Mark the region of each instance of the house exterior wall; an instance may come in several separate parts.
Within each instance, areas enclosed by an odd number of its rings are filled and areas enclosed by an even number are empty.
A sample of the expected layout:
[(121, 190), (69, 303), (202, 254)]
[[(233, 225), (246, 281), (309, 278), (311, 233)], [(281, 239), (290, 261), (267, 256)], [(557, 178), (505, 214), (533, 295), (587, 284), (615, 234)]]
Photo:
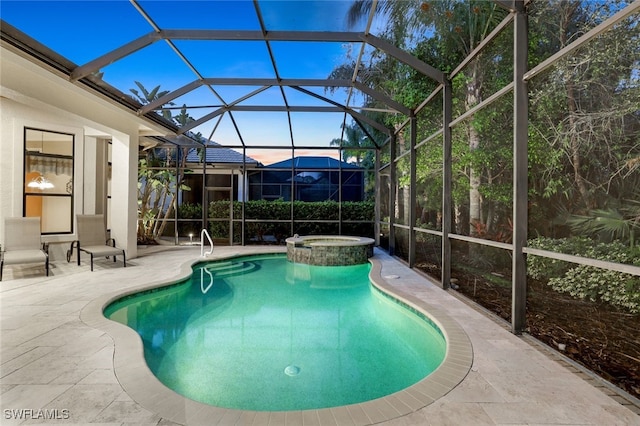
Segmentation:
[[(3, 89), (0, 99), (0, 113), (2, 125), (0, 129), (0, 219), (0, 234), (4, 235), (4, 218), (23, 216), (24, 131), (24, 127), (28, 127), (72, 134), (74, 138), (74, 191), (73, 208), (75, 213), (81, 212), (84, 204), (84, 196), (85, 190), (82, 170), (84, 170), (84, 156), (83, 129), (77, 123), (65, 117), (9, 99), (5, 96), (7, 91)], [(73, 240), (75, 235), (62, 234), (43, 236), (43, 241), (54, 243), (60, 243)], [(53, 243), (51, 256), (55, 258), (55, 245)]]
[[(136, 225), (137, 219), (137, 170), (138, 138), (141, 131), (162, 131), (158, 129), (147, 129), (135, 115), (89, 93), (65, 79), (39, 67), (9, 50), (0, 47), (0, 191), (0, 242), (4, 233), (4, 218), (23, 215), (23, 186), (24, 126), (51, 131), (74, 134), (74, 184), (73, 214), (89, 214), (98, 213), (105, 208), (100, 195), (105, 185), (104, 175), (98, 176), (96, 172), (97, 162), (104, 159), (98, 144), (112, 139), (112, 190), (110, 208), (104, 213), (110, 216), (111, 234), (120, 246), (126, 249), (128, 258), (135, 258), (137, 254)], [(77, 237), (73, 234), (43, 235), (43, 241), (50, 243), (50, 256), (53, 261), (63, 259), (71, 241)]]

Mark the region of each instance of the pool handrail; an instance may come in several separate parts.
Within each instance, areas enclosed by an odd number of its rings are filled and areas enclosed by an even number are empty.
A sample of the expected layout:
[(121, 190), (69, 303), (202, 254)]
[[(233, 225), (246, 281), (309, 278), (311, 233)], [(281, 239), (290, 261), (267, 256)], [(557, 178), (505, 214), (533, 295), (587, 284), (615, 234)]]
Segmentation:
[[(201, 286), (201, 290), (202, 294), (206, 294), (212, 286), (213, 284), (214, 278), (212, 274), (209, 270), (205, 268), (201, 268), (200, 270)], [(204, 272), (205, 272), (209, 275), (210, 281), (209, 279), (209, 283), (205, 289), (204, 284)]]
[[(204, 257), (213, 253), (213, 242), (207, 230), (202, 228), (200, 240), (201, 238), (201, 257)], [(206, 236), (208, 240), (211, 247), (211, 248), (208, 252), (204, 253), (204, 236)]]

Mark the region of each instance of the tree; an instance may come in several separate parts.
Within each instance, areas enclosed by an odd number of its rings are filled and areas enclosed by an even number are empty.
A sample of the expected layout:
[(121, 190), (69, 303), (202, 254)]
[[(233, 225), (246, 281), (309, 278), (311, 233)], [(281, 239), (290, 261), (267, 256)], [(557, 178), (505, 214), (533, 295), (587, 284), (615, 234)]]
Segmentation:
[(365, 199), (372, 199), (375, 195), (375, 171), (372, 170), (375, 166), (375, 152), (371, 146), (371, 142), (362, 129), (357, 123), (352, 122), (351, 124), (342, 124), (344, 138), (334, 138), (330, 143), (331, 146), (337, 146), (342, 148), (342, 160), (347, 162), (351, 159), (355, 159), (356, 164), (366, 170), (365, 175)]
[[(546, 153), (543, 161), (532, 162), (533, 205), (551, 205), (546, 218), (540, 217), (532, 223), (535, 230), (543, 234), (551, 232), (542, 223), (568, 225), (566, 231), (588, 234), (602, 239), (603, 234), (633, 243), (640, 173), (634, 165), (640, 153), (640, 114), (637, 109), (640, 96), (640, 30), (638, 15), (634, 15), (591, 41), (530, 82), (531, 103), (530, 114), (530, 146), (543, 148)], [(555, 1), (534, 3), (529, 22), (540, 29), (532, 56), (539, 60), (566, 46), (624, 6), (625, 2), (564, 2)]]
[[(404, 45), (420, 45), (425, 39), (424, 34), (431, 34), (431, 41), (427, 42), (430, 59), (435, 60), (443, 71), (461, 62), (489, 33), (507, 14), (493, 2), (475, 1), (442, 0), (429, 2), (421, 1), (383, 1), (378, 4), (376, 12), (389, 18), (385, 34), (394, 38), (397, 45), (399, 40)], [(473, 59), (458, 76), (457, 81), (464, 93), (461, 105), (466, 112), (483, 100), (483, 87), (487, 82), (489, 73), (484, 73), (485, 65), (496, 58), (482, 53)], [(481, 186), (483, 181), (482, 171), (476, 167), (475, 161), (469, 161), (466, 173), (468, 180), (468, 200), (469, 232), (475, 236), (478, 223), (483, 223)], [(348, 11), (348, 22), (352, 25), (368, 15), (375, 2), (371, 0), (357, 0)], [(471, 157), (482, 147), (481, 135), (473, 124), (474, 117), (467, 124), (467, 145)], [(425, 97), (429, 93), (420, 93), (417, 97)], [(510, 48), (502, 51), (509, 52)]]
[[(130, 91), (134, 96), (135, 99), (143, 105), (146, 105), (156, 100), (169, 93), (169, 91), (160, 91), (160, 87), (159, 85), (150, 91), (148, 91), (139, 81), (135, 81), (136, 86), (141, 90), (139, 91), (135, 89), (130, 89)], [(172, 120), (172, 115), (170, 109), (162, 109), (162, 116), (168, 120)], [(174, 105), (171, 102), (166, 105)]]
[[(146, 151), (146, 157), (139, 160), (138, 175), (138, 241), (145, 242), (155, 240), (162, 236), (168, 222), (176, 210), (177, 196), (178, 192), (190, 189), (184, 182), (185, 165), (189, 148), (178, 147), (174, 148), (152, 148)], [(153, 90), (148, 91), (141, 82), (135, 82), (140, 91), (131, 88), (131, 91), (143, 105), (151, 102), (165, 95), (169, 91), (160, 91), (160, 86), (156, 86)], [(194, 120), (188, 113), (184, 104), (179, 114), (172, 118), (170, 109), (163, 109), (163, 116), (179, 125), (185, 125)], [(168, 169), (177, 166), (177, 175)], [(201, 134), (193, 136), (198, 140), (202, 139)]]
[[(341, 126), (343, 130), (344, 138), (334, 138), (330, 143), (331, 146), (336, 146), (343, 148), (342, 153), (342, 160), (348, 162), (349, 159), (354, 158), (357, 165), (369, 168), (373, 166), (372, 159), (373, 155), (371, 150), (363, 150), (363, 148), (370, 148), (368, 138), (360, 127), (355, 123), (345, 124)], [(362, 164), (366, 160), (367, 164)]]

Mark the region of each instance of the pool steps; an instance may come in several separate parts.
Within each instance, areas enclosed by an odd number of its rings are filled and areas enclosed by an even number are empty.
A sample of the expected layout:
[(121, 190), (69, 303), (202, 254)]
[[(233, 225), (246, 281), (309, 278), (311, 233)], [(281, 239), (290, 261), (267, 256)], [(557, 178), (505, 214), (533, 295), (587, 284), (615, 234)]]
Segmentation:
[[(237, 262), (227, 261), (229, 262), (220, 262), (200, 268), (200, 284), (202, 293), (206, 294), (213, 285), (215, 278), (240, 274), (250, 271), (256, 268), (256, 265), (252, 262), (247, 261)], [(208, 276), (208, 279), (205, 278), (205, 272)]]
[(241, 262), (230, 262), (218, 263), (204, 267), (205, 270), (212, 273), (217, 277), (226, 276), (234, 274), (238, 274), (250, 271), (256, 268), (256, 265), (252, 262), (245, 261)]

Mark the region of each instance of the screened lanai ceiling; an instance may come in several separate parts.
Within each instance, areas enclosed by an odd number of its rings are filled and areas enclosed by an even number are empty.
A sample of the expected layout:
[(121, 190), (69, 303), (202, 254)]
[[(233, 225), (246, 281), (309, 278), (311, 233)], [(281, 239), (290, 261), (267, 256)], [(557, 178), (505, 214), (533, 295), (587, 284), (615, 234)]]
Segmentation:
[[(410, 109), (369, 86), (363, 70), (372, 57), (384, 55), (438, 82), (444, 81), (444, 74), (386, 41), (378, 29), (383, 27), (375, 12), (377, 5), (375, 0), (369, 17), (347, 26), (347, 12), (354, 1), (274, 1), (270, 0), (194, 1), (3, 1), (2, 6), (2, 39), (67, 73), (71, 81), (116, 99), (135, 113), (163, 124), (176, 144), (192, 144), (212, 140), (225, 147), (280, 148), (331, 147), (333, 139), (343, 139), (343, 125), (354, 123), (365, 132), (373, 148), (383, 145), (391, 133), (377, 118), (390, 114), (408, 117), (413, 113)], [(353, 64), (353, 73), (331, 77), (334, 70), (347, 63)]]

